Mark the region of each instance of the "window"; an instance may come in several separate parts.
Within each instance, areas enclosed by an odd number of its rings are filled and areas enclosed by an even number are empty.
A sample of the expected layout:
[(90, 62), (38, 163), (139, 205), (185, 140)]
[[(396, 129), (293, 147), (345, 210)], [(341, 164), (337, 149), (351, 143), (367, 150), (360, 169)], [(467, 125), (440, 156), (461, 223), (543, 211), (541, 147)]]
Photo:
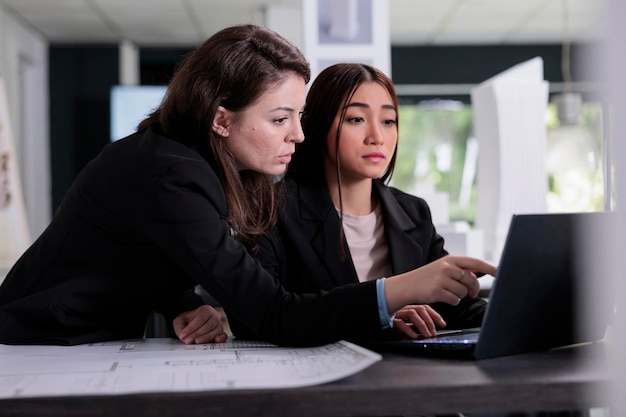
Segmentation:
[[(401, 104), (399, 111), (399, 140), (397, 161), (391, 185), (409, 193), (423, 197), (428, 201), (433, 192), (444, 192), (449, 195), (449, 221), (465, 221), (472, 225), (475, 219), (476, 201), (476, 173), (478, 153), (478, 141), (473, 135), (471, 106), (460, 101), (435, 99), (409, 104)], [(593, 186), (589, 194), (591, 203), (587, 211), (598, 211), (604, 208), (602, 168), (602, 106), (597, 103), (584, 103), (582, 111), (581, 124), (589, 130), (596, 143), (598, 166), (592, 177)], [(546, 118), (547, 128), (551, 129), (558, 124), (555, 107), (550, 102)], [(549, 181), (548, 201), (555, 196), (556, 190), (554, 181)], [(559, 207), (549, 207), (549, 211), (569, 211)]]
[(448, 193), (449, 198), (449, 220), (464, 220), (472, 223), (475, 216), (475, 173), (477, 153), (477, 142), (472, 136), (472, 114), (471, 107), (459, 101), (447, 100), (430, 100), (408, 105), (401, 105), (399, 111), (400, 120), (398, 154), (396, 165), (392, 180), (392, 185), (406, 192), (427, 198), (435, 191)]

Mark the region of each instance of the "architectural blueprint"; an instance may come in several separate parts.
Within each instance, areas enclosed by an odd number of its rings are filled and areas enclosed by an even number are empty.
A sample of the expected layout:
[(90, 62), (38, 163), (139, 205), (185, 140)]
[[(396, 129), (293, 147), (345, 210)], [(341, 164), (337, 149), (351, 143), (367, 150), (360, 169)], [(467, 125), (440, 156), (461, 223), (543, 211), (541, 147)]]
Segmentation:
[(312, 348), (284, 348), (261, 342), (240, 340), (231, 338), (224, 344), (185, 345), (177, 340), (164, 338), (131, 340), (74, 346), (18, 346), (0, 345), (0, 399), (24, 397), (113, 394), (264, 388), (291, 388), (325, 383), (354, 374), (380, 360), (381, 355), (345, 341)]

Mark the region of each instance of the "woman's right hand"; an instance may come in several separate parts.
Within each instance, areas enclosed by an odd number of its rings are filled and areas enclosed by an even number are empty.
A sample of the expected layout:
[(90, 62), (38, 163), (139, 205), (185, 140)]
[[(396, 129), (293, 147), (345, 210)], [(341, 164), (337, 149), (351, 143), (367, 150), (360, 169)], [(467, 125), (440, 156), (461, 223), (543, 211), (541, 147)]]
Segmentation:
[(439, 313), (431, 307), (427, 305), (408, 305), (395, 312), (394, 326), (403, 336), (414, 339), (421, 335), (426, 338), (436, 336), (437, 332), (436, 328), (442, 328), (446, 326), (446, 323)]
[(390, 314), (409, 304), (430, 304), (436, 302), (444, 302), (456, 306), (464, 296), (477, 297), (480, 287), (476, 273), (496, 276), (496, 267), (488, 262), (472, 257), (452, 255), (447, 255), (412, 271), (390, 277), (385, 280), (385, 292), (388, 308)]

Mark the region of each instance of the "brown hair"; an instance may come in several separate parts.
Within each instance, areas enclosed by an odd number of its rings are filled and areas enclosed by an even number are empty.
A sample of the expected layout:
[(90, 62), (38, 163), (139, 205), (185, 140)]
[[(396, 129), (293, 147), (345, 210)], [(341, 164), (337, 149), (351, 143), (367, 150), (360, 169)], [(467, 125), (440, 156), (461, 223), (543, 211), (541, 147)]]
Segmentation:
[(196, 146), (201, 150), (209, 146), (215, 160), (211, 161), (221, 181), (229, 207), (228, 223), (241, 240), (250, 240), (252, 234), (263, 233), (276, 222), (277, 214), (272, 176), (251, 171), (238, 172), (236, 162), (211, 127), (218, 105), (237, 113), (252, 104), (274, 85), (283, 80), (291, 73), (297, 73), (307, 84), (310, 78), (310, 67), (304, 56), (297, 48), (275, 32), (263, 27), (254, 25), (239, 25), (226, 28), (209, 37), (203, 44), (184, 58), (176, 70), (159, 107), (139, 124), (138, 130), (151, 126), (160, 133), (174, 140)]

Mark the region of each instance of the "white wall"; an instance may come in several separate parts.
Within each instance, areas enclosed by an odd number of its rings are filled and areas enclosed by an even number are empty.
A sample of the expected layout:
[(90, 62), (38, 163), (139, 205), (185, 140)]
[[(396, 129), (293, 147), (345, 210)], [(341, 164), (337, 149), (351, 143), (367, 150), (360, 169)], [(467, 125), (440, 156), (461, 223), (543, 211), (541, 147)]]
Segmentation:
[(48, 44), (44, 37), (26, 25), (9, 12), (0, 9), (0, 71), (6, 86), (10, 120), (13, 133), (30, 233), (32, 239), (38, 236), (51, 220), (51, 179), (49, 137), (49, 98), (48, 75)]

